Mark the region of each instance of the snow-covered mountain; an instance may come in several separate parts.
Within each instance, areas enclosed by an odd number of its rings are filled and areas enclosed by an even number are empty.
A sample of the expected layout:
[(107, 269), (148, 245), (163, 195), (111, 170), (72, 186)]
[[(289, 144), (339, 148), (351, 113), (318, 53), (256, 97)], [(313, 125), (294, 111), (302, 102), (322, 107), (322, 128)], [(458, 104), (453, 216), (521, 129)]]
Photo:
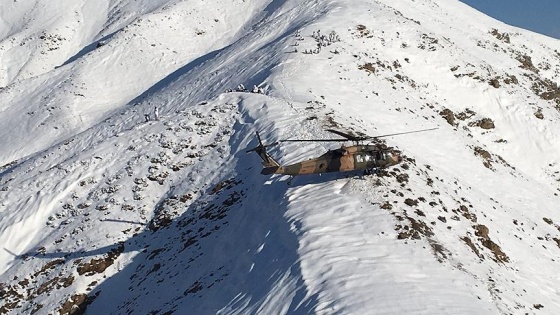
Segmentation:
[[(560, 41), (503, 24), (455, 0), (359, 1), (246, 0), (196, 1), (141, 0), (71, 1), (22, 0), (4, 1), (0, 15), (0, 242), (0, 314), (472, 314), (559, 314), (560, 210), (560, 61)], [(372, 136), (435, 127), (434, 131), (386, 138), (386, 144), (402, 151), (405, 162), (372, 176), (356, 173), (297, 176), (289, 186), (285, 176), (261, 176), (259, 156), (244, 151), (255, 146), (257, 129), (266, 143), (288, 138), (328, 138), (328, 127)], [(269, 150), (283, 165), (314, 157), (333, 147), (327, 143), (284, 143)]]

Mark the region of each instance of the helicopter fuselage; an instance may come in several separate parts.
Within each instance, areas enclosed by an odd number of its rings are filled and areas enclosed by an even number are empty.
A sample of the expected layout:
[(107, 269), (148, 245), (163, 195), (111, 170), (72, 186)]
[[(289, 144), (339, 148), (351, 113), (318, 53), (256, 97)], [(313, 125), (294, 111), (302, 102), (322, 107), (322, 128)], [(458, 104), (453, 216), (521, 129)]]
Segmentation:
[(261, 173), (266, 175), (273, 174), (297, 175), (332, 172), (343, 172), (357, 170), (364, 170), (388, 167), (399, 163), (403, 160), (396, 152), (389, 150), (384, 150), (374, 145), (355, 145), (347, 147), (343, 146), (338, 149), (328, 151), (319, 157), (285, 166), (265, 167)]
[[(336, 134), (342, 138), (330, 139), (285, 139), (269, 144), (263, 144), (257, 130), (256, 134), (259, 145), (245, 152), (254, 152), (258, 154), (262, 161), (263, 168), (261, 174), (265, 175), (278, 174), (284, 174), (293, 176), (297, 175), (332, 172), (344, 172), (356, 170), (365, 170), (364, 174), (368, 174), (375, 169), (384, 168), (398, 164), (403, 161), (397, 150), (390, 149), (382, 145), (368, 144), (363, 144), (363, 141), (370, 141), (384, 137), (394, 136), (428, 131), (438, 129), (436, 128), (425, 129), (382, 135), (374, 137), (364, 136), (358, 136), (332, 129), (326, 129), (326, 131)], [(328, 151), (319, 157), (285, 166), (281, 165), (268, 154), (266, 147), (272, 146), (282, 142), (343, 142), (352, 140), (355, 144), (351, 146), (343, 146), (338, 149)]]

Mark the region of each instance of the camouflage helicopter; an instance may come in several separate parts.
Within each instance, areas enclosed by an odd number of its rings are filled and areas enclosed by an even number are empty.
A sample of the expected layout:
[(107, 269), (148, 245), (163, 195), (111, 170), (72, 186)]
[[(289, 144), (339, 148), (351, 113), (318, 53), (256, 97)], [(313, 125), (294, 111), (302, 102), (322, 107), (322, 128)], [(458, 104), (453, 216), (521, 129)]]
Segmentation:
[[(288, 139), (265, 145), (262, 142), (258, 130), (256, 133), (259, 145), (246, 151), (248, 153), (255, 151), (262, 160), (263, 167), (261, 174), (265, 175), (278, 174), (283, 174), (293, 176), (299, 175), (332, 172), (344, 172), (356, 170), (363, 170), (366, 175), (373, 173), (376, 169), (380, 169), (395, 165), (399, 163), (403, 160), (398, 151), (378, 144), (371, 144), (379, 138), (434, 130), (438, 128), (425, 129), (384, 135), (372, 137), (368, 136), (356, 136), (336, 130), (329, 129), (325, 130), (338, 135), (344, 138), (334, 139)], [(319, 157), (296, 163), (289, 165), (282, 166), (267, 153), (266, 147), (276, 145), (280, 142), (346, 142), (351, 141), (355, 143), (350, 146), (342, 146), (337, 149), (329, 150)], [(369, 141), (369, 144), (363, 144), (364, 141)]]

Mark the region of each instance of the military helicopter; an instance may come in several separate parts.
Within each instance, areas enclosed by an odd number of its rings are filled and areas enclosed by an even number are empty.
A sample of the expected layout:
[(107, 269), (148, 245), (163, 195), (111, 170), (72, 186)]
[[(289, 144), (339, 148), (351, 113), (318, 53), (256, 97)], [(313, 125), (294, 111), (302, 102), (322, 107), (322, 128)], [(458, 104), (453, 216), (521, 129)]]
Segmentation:
[[(261, 174), (265, 175), (278, 174), (283, 174), (293, 176), (299, 175), (332, 172), (344, 172), (358, 170), (364, 170), (365, 175), (372, 174), (375, 170), (384, 168), (398, 164), (403, 160), (398, 151), (379, 144), (373, 144), (377, 139), (385, 137), (415, 133), (438, 129), (436, 128), (426, 129), (390, 134), (372, 137), (370, 136), (357, 136), (331, 129), (325, 130), (338, 135), (344, 138), (332, 139), (292, 139), (280, 140), (274, 143), (265, 145), (262, 142), (258, 130), (256, 133), (259, 145), (257, 147), (247, 150), (246, 153), (255, 152), (259, 155), (262, 160), (263, 167)], [(282, 166), (268, 154), (265, 148), (276, 145), (280, 142), (346, 142), (351, 141), (355, 143), (350, 146), (342, 146), (337, 149), (329, 150), (319, 157), (296, 163), (289, 165)], [(364, 141), (369, 141), (369, 144), (363, 144)]]

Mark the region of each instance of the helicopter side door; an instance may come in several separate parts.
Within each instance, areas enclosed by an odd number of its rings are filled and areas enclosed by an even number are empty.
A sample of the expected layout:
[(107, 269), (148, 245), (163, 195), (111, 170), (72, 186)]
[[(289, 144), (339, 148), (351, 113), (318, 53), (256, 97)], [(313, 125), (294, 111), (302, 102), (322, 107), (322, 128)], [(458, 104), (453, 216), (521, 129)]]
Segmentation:
[(364, 153), (359, 153), (354, 155), (355, 163), (355, 169), (363, 169), (370, 168), (372, 167), (372, 163), (375, 163), (375, 158), (370, 154), (366, 152), (362, 152)]
[(353, 156), (349, 154), (347, 150), (343, 148), (340, 149), (332, 150), (327, 153), (328, 159), (328, 166), (326, 172), (348, 171), (354, 169), (354, 161)]

